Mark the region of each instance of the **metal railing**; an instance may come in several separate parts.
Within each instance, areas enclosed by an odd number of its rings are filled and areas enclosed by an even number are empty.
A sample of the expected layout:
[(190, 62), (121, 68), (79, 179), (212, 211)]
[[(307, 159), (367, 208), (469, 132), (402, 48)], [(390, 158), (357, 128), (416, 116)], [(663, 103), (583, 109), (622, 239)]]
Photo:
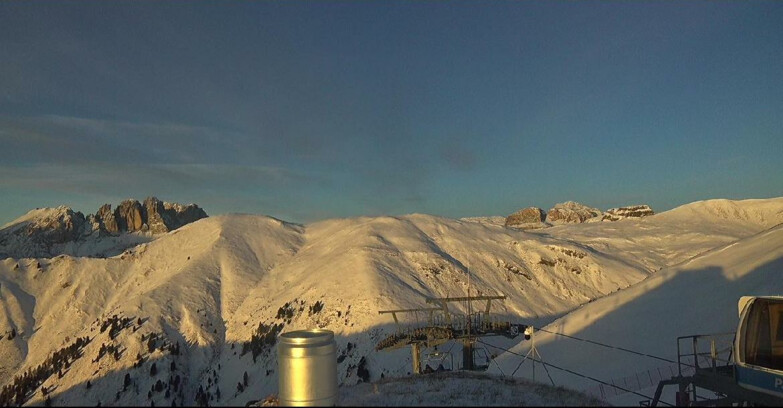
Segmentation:
[(637, 372), (633, 374), (623, 377), (613, 378), (608, 381), (613, 385), (598, 384), (584, 390), (586, 394), (605, 400), (608, 398), (626, 394), (633, 391), (641, 391), (645, 389), (657, 386), (660, 381), (667, 380), (674, 377), (677, 369), (676, 364), (670, 364), (663, 366), (657, 367)]
[(685, 374), (687, 375), (690, 370), (700, 370), (707, 369), (713, 371), (717, 371), (719, 367), (728, 366), (733, 364), (733, 347), (735, 332), (725, 333), (701, 335), (682, 336), (677, 338), (678, 362), (678, 374), (681, 378)]

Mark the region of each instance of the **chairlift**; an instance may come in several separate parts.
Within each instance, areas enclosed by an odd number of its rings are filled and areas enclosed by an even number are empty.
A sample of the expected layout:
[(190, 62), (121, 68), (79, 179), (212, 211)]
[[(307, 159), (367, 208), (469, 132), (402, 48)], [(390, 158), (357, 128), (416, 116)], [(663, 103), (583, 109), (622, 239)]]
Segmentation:
[(453, 355), (449, 352), (436, 351), (425, 354), (422, 363), (425, 367), (424, 372), (452, 371), (454, 366), (453, 363)]
[(480, 371), (486, 371), (489, 367), (491, 360), (491, 358), (486, 348), (484, 347), (474, 347), (473, 354), (474, 352), (474, 366), (475, 370)]

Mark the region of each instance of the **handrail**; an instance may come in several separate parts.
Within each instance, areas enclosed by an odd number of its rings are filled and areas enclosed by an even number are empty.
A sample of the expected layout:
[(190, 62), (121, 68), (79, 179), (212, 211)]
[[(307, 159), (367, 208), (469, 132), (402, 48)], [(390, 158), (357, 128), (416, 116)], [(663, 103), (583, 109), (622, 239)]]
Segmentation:
[[(726, 363), (721, 365), (727, 366), (732, 363), (733, 353), (733, 338), (736, 332), (725, 332), (727, 333), (703, 334), (677, 337), (678, 369), (678, 374), (681, 378), (683, 374), (683, 365), (697, 369), (701, 369), (700, 363), (700, 359), (707, 359), (709, 367), (703, 367), (716, 371), (719, 363)], [(724, 346), (718, 347), (715, 342), (728, 337), (732, 336), (732, 342)], [(689, 351), (687, 345), (684, 351), (681, 344), (681, 340), (689, 340), (691, 346)], [(705, 344), (709, 344), (709, 350), (702, 350), (699, 346)], [(685, 358), (692, 359), (693, 364), (688, 364), (682, 360)], [(709, 343), (698, 341), (708, 339)], [(722, 356), (727, 353), (727, 358)], [(725, 339), (723, 343), (728, 343)]]

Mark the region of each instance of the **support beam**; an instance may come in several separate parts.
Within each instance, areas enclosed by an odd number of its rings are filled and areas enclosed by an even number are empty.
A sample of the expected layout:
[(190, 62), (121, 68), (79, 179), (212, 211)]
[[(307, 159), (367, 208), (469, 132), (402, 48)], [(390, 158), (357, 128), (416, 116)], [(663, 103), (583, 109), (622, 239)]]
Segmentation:
[(420, 349), (420, 344), (415, 342), (411, 344), (412, 355), (413, 373), (415, 376), (421, 373)]
[(397, 315), (397, 313), (405, 313), (426, 312), (430, 312), (430, 326), (432, 319), (432, 312), (435, 311), (441, 310), (441, 308), (435, 308), (429, 307), (431, 308), (423, 308), (401, 309), (381, 311), (377, 312), (380, 314), (392, 314), (394, 321), (397, 326), (398, 330), (402, 330)]
[(423, 308), (401, 309), (391, 310), (379, 311), (378, 314), (397, 313), (403, 313), (420, 312), (424, 312), (437, 311), (442, 309), (439, 307), (431, 307), (429, 308)]
[(506, 295), (497, 295), (493, 296), (479, 296), (457, 297), (431, 298), (426, 298), (426, 303), (456, 302), (470, 301), (489, 300), (502, 300), (506, 299)]
[(463, 370), (474, 370), (473, 351), (473, 342), (469, 340), (463, 343)]

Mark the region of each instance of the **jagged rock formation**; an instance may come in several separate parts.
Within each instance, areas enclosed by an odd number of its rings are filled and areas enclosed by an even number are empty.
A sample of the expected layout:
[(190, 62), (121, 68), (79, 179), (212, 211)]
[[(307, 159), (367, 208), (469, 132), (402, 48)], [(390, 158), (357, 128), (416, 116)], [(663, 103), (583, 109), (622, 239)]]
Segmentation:
[(653, 215), (655, 214), (649, 205), (636, 205), (630, 206), (609, 209), (604, 214), (602, 220), (605, 221), (616, 221), (627, 218), (638, 218)]
[(529, 208), (522, 209), (508, 216), (505, 221), (505, 225), (513, 227), (528, 224), (539, 224), (544, 222), (546, 218), (546, 213), (541, 209), (537, 207), (527, 207)]
[(105, 204), (99, 208), (95, 218), (100, 221), (101, 232), (113, 234), (124, 232), (147, 231), (154, 233), (163, 233), (173, 230), (207, 216), (206, 212), (195, 204), (183, 205), (176, 203), (163, 202), (155, 197), (147, 197), (142, 205), (139, 201), (132, 199), (125, 200), (111, 213), (111, 204)]
[(142, 227), (146, 222), (141, 205), (137, 200), (123, 200), (115, 210), (115, 218), (117, 219), (118, 229), (121, 231), (133, 232), (142, 230)]
[(95, 230), (101, 230), (114, 232), (118, 232), (119, 230), (117, 222), (111, 209), (111, 204), (103, 204), (98, 210), (94, 216), (90, 216), (93, 224), (92, 229)]
[(600, 210), (572, 201), (569, 201), (557, 204), (547, 212), (547, 221), (553, 224), (570, 223), (582, 223), (597, 217), (601, 217), (602, 213)]
[[(76, 212), (66, 206), (33, 210), (8, 225), (0, 231), (0, 258), (10, 257), (47, 257), (65, 253), (87, 253), (102, 256), (124, 247), (136, 245), (141, 238), (123, 238), (125, 232), (149, 232), (154, 234), (167, 232), (207, 216), (206, 212), (194, 204), (185, 205), (163, 202), (154, 197), (148, 197), (143, 205), (136, 200), (131, 199), (122, 201), (113, 212), (111, 204), (103, 204), (96, 212), (85, 217), (81, 212)], [(115, 243), (106, 241), (109, 237), (118, 241)], [(90, 252), (90, 248), (94, 248), (94, 252)]]

